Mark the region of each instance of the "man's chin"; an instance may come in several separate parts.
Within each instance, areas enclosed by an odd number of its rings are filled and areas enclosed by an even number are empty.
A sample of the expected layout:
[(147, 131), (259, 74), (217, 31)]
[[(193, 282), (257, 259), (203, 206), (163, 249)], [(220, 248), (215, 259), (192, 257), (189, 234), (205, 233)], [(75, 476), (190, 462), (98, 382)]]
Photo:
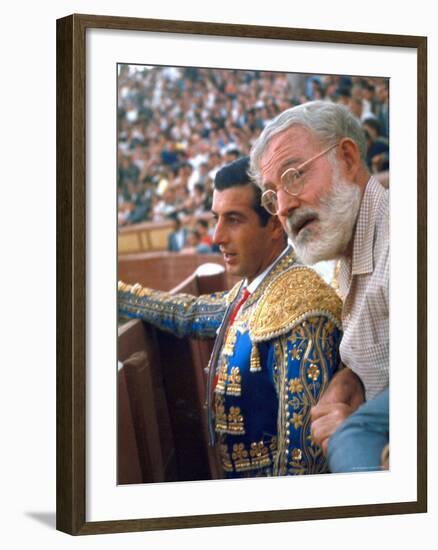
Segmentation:
[(299, 245), (295, 245), (295, 251), (297, 256), (303, 264), (308, 265), (313, 265), (317, 263), (325, 261), (329, 261), (337, 259), (342, 256), (342, 252), (338, 252), (340, 251), (334, 247), (330, 247), (322, 248), (316, 250), (309, 246), (300, 247)]
[(233, 276), (237, 276), (235, 277), (241, 276), (241, 274), (239, 266), (235, 265), (231, 265), (227, 263), (225, 263), (225, 269), (227, 273)]
[(320, 247), (316, 246), (314, 242), (308, 240), (304, 243), (299, 238), (295, 244), (295, 251), (298, 257), (303, 264), (310, 265), (317, 263), (326, 259), (326, 255), (327, 251), (322, 249)]
[(295, 251), (298, 259), (305, 265), (312, 265), (319, 262), (320, 261), (318, 257), (314, 255), (310, 254), (306, 251), (304, 251), (304, 252), (297, 247), (295, 247)]

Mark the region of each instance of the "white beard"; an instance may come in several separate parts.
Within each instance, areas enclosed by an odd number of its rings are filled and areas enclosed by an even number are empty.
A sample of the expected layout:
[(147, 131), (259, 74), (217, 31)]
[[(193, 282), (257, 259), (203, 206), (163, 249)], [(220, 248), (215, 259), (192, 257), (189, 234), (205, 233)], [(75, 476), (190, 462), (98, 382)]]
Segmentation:
[[(352, 238), (361, 201), (361, 191), (358, 185), (341, 180), (335, 168), (332, 181), (332, 187), (329, 193), (321, 199), (319, 209), (304, 208), (296, 210), (285, 222), (288, 235), (292, 241), (297, 255), (303, 263), (311, 265), (320, 261), (330, 260), (338, 258), (345, 252)], [(305, 227), (296, 235), (293, 228), (299, 221), (309, 217), (317, 217), (317, 220)]]

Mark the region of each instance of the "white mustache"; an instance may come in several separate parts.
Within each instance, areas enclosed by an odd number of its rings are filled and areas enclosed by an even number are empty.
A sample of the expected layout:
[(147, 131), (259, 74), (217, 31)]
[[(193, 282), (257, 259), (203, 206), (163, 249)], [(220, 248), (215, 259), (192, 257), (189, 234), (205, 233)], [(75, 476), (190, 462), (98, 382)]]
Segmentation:
[(287, 231), (290, 235), (296, 234), (296, 229), (300, 227), (309, 219), (319, 219), (319, 212), (311, 208), (307, 208), (300, 211), (295, 211), (288, 217), (286, 221)]

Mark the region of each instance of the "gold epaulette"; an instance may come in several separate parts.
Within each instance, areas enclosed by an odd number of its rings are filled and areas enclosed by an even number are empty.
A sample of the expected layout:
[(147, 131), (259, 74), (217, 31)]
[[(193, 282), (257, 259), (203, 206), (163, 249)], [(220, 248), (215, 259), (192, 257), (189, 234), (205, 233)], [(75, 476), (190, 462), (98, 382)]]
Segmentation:
[(253, 342), (264, 341), (283, 334), (305, 319), (314, 316), (326, 316), (339, 328), (341, 328), (341, 320), (342, 302), (333, 289), (311, 268), (300, 266), (291, 268), (276, 277), (266, 290), (257, 305), (249, 323), (249, 331)]

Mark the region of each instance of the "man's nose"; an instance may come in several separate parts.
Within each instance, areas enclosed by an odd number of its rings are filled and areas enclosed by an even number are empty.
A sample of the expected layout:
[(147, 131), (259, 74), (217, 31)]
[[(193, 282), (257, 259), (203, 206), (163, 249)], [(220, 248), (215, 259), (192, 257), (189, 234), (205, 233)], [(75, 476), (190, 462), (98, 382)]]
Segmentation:
[(222, 223), (219, 220), (216, 224), (213, 235), (213, 243), (217, 245), (223, 244), (225, 242), (226, 238), (226, 233), (224, 230)]
[(288, 217), (295, 209), (299, 207), (300, 203), (299, 197), (288, 194), (284, 190), (280, 188), (277, 192), (277, 201), (278, 209), (277, 214), (282, 217)]

